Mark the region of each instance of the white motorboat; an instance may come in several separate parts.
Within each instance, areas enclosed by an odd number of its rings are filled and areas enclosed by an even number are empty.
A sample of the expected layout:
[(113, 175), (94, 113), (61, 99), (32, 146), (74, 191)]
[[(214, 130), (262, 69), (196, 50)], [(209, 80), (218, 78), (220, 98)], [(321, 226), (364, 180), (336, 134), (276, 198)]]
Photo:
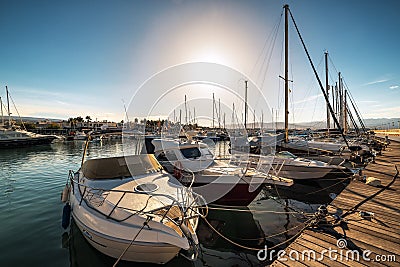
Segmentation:
[(56, 136), (52, 135), (43, 135), (30, 132), (25, 129), (21, 129), (21, 127), (14, 125), (11, 119), (11, 114), (9, 106), (10, 106), (9, 97), (9, 91), (6, 85), (7, 102), (8, 110), (7, 109), (8, 119), (8, 124), (6, 125), (4, 121), (3, 110), (3, 104), (0, 96), (1, 123), (0, 126), (0, 149), (3, 148), (19, 147), (36, 145), (45, 144), (50, 144), (53, 140), (57, 138)]
[(254, 200), (262, 189), (262, 184), (267, 183), (278, 183), (289, 186), (292, 183), (286, 179), (277, 177), (248, 166), (248, 156), (238, 160), (239, 164), (234, 165), (222, 160), (215, 160), (206, 143), (192, 141), (184, 142), (174, 139), (155, 139), (151, 141), (155, 148), (154, 152), (157, 159), (160, 163), (168, 172), (173, 173), (184, 185), (191, 185), (193, 181), (193, 190), (204, 197), (208, 203), (238, 206), (246, 206)]
[(303, 180), (312, 179), (327, 178), (328, 174), (332, 174), (329, 176), (332, 178), (339, 177), (343, 178), (354, 174), (344, 166), (336, 165), (329, 165), (328, 163), (321, 161), (298, 157), (287, 151), (282, 151), (275, 154), (273, 161), (273, 170), (277, 171), (280, 175), (294, 180)]
[(295, 137), (291, 137), (288, 143), (283, 142), (279, 145), (285, 149), (289, 149), (295, 151), (300, 151), (304, 153), (322, 153), (339, 154), (345, 149), (345, 145), (341, 143), (335, 142), (329, 142), (310, 140), (306, 140), (301, 138)]
[(85, 140), (89, 137), (88, 136), (86, 133), (78, 131), (76, 131), (73, 139), (76, 140)]
[[(182, 185), (171, 175), (162, 171), (162, 167), (152, 155), (134, 155), (132, 156), (92, 159), (85, 161), (79, 171), (70, 173), (70, 183), (63, 191), (70, 191), (68, 200), (63, 192), (63, 198), (70, 204), (72, 217), (88, 242), (95, 248), (106, 255), (122, 260), (140, 262), (148, 262), (162, 264), (171, 260), (182, 250), (184, 256), (190, 259), (197, 258), (198, 240), (196, 230), (200, 214), (197, 207), (205, 203), (201, 197)], [(67, 226), (69, 222), (67, 216), (63, 215), (63, 226)]]

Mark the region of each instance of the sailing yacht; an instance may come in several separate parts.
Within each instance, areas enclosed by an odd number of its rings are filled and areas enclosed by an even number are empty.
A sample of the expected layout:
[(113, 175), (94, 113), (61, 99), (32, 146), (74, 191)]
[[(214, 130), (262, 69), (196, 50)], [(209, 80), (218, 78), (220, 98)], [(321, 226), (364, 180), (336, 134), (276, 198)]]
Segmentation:
[(50, 144), (57, 137), (53, 135), (42, 135), (30, 132), (25, 129), (22, 129), (18, 126), (12, 125), (11, 118), (11, 114), (9, 106), (9, 91), (6, 85), (7, 100), (8, 112), (8, 121), (7, 126), (4, 120), (3, 111), (3, 104), (0, 97), (1, 116), (0, 133), (0, 148), (7, 148), (27, 146), (45, 144)]
[(17, 128), (13, 127), (9, 128), (5, 128), (0, 126), (0, 148), (6, 148), (19, 147), (37, 145), (46, 144), (50, 144), (57, 137), (52, 135), (42, 135), (30, 132)]

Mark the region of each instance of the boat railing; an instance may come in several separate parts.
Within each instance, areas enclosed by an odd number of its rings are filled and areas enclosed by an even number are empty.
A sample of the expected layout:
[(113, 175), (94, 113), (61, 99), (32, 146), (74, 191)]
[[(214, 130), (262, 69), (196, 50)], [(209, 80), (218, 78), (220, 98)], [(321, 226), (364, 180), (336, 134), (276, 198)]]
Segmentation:
[[(154, 220), (158, 218), (161, 223), (166, 219), (179, 226), (184, 222), (196, 217), (205, 216), (198, 211), (198, 207), (206, 207), (200, 210), (207, 210), (205, 199), (200, 195), (182, 186), (182, 187), (177, 188), (181, 197), (181, 201), (167, 194), (140, 192), (123, 190), (109, 189), (91, 187), (81, 183), (74, 177), (79, 175), (71, 170), (69, 172), (69, 180), (73, 194), (75, 194), (75, 188), (77, 185), (81, 196), (79, 203), (80, 206), (83, 202), (90, 208), (100, 213), (108, 219), (114, 220), (120, 222), (126, 221), (134, 215), (141, 215), (150, 217)], [(123, 199), (130, 194), (147, 194), (148, 198), (144, 206), (140, 209), (136, 209), (120, 206)], [(100, 208), (111, 193), (123, 193), (115, 204), (110, 201), (106, 202), (112, 205), (111, 211), (106, 212)], [(164, 204), (160, 207), (150, 210), (146, 210), (151, 199), (161, 197), (169, 199), (171, 201), (168, 205)], [(118, 210), (129, 212), (124, 218), (117, 218), (113, 215)]]

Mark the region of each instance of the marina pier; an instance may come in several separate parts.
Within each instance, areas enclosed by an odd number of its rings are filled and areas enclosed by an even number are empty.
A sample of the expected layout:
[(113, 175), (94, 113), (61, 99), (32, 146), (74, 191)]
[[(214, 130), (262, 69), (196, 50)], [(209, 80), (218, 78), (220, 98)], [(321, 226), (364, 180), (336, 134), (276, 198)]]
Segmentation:
[[(327, 207), (328, 213), (337, 217), (336, 222), (329, 221), (325, 224), (304, 230), (285, 250), (285, 261), (277, 259), (270, 266), (398, 266), (400, 258), (400, 205), (398, 201), (400, 197), (400, 183), (395, 165), (400, 166), (400, 142), (392, 139), (390, 145), (376, 158), (375, 163), (371, 163), (363, 170), (360, 178), (367, 177), (375, 177), (381, 181), (381, 186), (377, 187), (367, 185), (359, 179), (354, 179)], [(305, 251), (315, 251), (316, 259), (301, 258)], [(359, 251), (359, 260), (352, 259), (353, 251)], [(299, 257), (295, 261), (288, 259), (290, 255)], [(328, 250), (332, 250), (332, 254), (328, 256)]]

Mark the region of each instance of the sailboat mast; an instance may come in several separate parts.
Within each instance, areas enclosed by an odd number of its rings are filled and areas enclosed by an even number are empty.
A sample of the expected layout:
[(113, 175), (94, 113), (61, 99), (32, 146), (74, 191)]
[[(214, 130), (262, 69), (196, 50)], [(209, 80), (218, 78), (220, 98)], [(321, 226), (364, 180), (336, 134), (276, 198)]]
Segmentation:
[(347, 134), (348, 133), (348, 129), (347, 112), (347, 89), (345, 89), (344, 92), (344, 97), (343, 95), (344, 100), (343, 115), (344, 115), (343, 120), (344, 126), (343, 124), (344, 134)]
[(255, 124), (256, 116), (256, 112), (254, 109), (253, 116), (253, 132), (255, 129)]
[(4, 120), (3, 107), (2, 100), (0, 96), (0, 104), (1, 112), (2, 124), (4, 127)]
[(9, 121), (8, 123), (8, 127), (11, 127), (11, 115), (9, 101), (9, 93), (7, 85), (6, 87), (7, 102), (8, 114), (8, 121)]
[[(326, 91), (327, 97), (329, 100), (329, 83), (328, 66), (328, 53), (326, 50), (325, 55), (325, 63), (326, 85)], [(327, 121), (327, 127), (328, 133), (329, 135), (330, 123), (330, 113), (328, 103), (326, 103)]]
[(288, 73), (288, 15), (289, 7), (290, 6), (286, 5), (284, 6), (285, 12), (285, 141), (287, 144), (288, 140), (288, 130), (289, 132), (288, 117), (289, 112), (288, 109), (289, 91), (288, 84), (289, 80)]
[(213, 92), (213, 104), (212, 102), (213, 110), (212, 124), (212, 128), (214, 129), (214, 125), (215, 111), (215, 97)]
[(185, 124), (188, 124), (188, 120), (187, 105), (187, 98), (185, 94)]
[(219, 111), (218, 119), (219, 125), (219, 129), (221, 129), (221, 102), (219, 97), (219, 109), (218, 107)]
[(248, 82), (249, 81), (245, 80), (245, 103), (244, 118), (244, 125), (246, 130), (247, 128), (247, 115), (248, 109), (247, 96), (248, 86)]
[(261, 127), (260, 132), (263, 133), (263, 110), (261, 110)]
[(339, 72), (338, 75), (338, 84), (339, 102), (339, 112), (338, 110), (339, 116), (339, 123), (341, 128), (343, 129), (343, 96), (343, 92), (341, 78), (341, 72)]
[(235, 106), (233, 102), (232, 107), (232, 127), (234, 130), (235, 120), (235, 113), (234, 115), (235, 111)]

